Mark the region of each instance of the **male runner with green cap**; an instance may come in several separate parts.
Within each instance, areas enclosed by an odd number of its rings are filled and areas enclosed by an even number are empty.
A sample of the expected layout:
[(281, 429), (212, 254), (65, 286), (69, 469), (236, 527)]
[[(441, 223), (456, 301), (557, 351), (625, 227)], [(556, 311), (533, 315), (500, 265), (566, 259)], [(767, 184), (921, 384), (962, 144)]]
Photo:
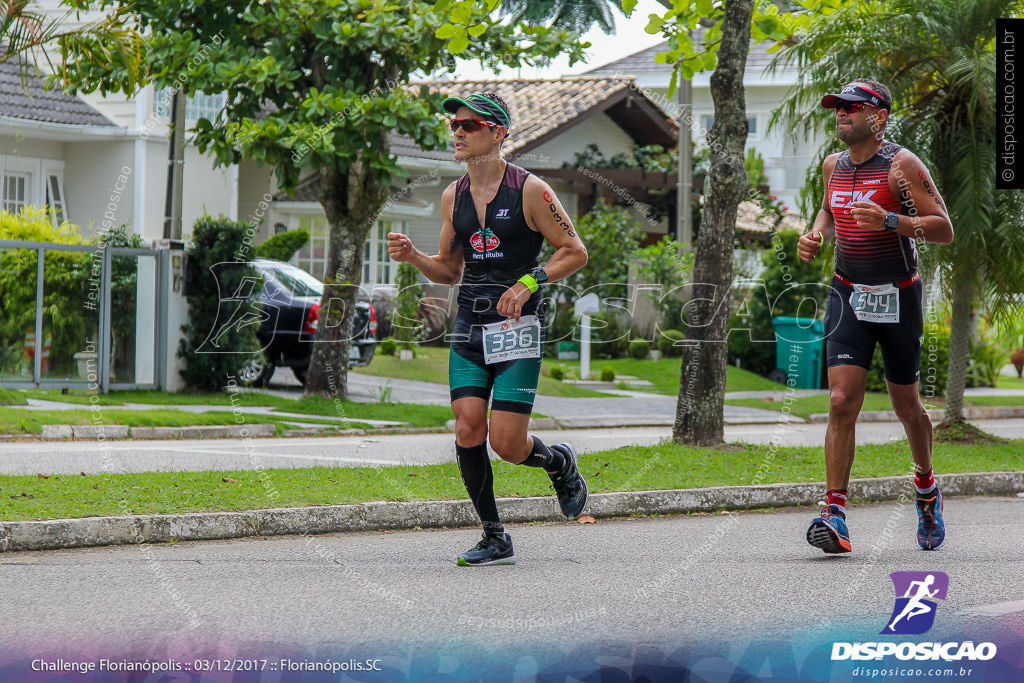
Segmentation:
[[(491, 92), (444, 100), (443, 107), (455, 117), (449, 122), (455, 138), (455, 159), (466, 163), (468, 173), (445, 189), (442, 198), (442, 225), (439, 254), (427, 255), (415, 248), (406, 234), (388, 233), (388, 249), (392, 260), (411, 263), (433, 282), (452, 285), (461, 283), (449, 361), (451, 403), (456, 421), (456, 455), (462, 478), (483, 525), (483, 540), (458, 558), (458, 565), (515, 564), (512, 542), (499, 519), (493, 487), (493, 475), (487, 451), (487, 440), (499, 456), (510, 463), (542, 468), (549, 474), (563, 514), (570, 519), (580, 515), (588, 499), (587, 485), (578, 471), (576, 451), (568, 444), (547, 445), (527, 431), (540, 372), (543, 322), (541, 285), (567, 277), (587, 264), (587, 252), (557, 197), (546, 182), (501, 158), (501, 145), (511, 129), (510, 110), (502, 98)], [(550, 261), (541, 268), (537, 258), (545, 238), (556, 250)], [(490, 424), (487, 419), (488, 399), (491, 403)]]

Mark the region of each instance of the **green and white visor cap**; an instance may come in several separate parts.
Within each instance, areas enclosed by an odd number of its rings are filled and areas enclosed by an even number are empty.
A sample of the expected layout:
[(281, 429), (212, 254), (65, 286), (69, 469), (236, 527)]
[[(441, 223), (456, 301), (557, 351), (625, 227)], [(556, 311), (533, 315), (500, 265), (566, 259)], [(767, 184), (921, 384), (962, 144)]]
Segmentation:
[(510, 131), (510, 117), (503, 107), (483, 94), (475, 93), (464, 98), (448, 97), (442, 103), (442, 107), (449, 113), (454, 115), (461, 106), (465, 106), (481, 115), (483, 119), (505, 127), (506, 131)]

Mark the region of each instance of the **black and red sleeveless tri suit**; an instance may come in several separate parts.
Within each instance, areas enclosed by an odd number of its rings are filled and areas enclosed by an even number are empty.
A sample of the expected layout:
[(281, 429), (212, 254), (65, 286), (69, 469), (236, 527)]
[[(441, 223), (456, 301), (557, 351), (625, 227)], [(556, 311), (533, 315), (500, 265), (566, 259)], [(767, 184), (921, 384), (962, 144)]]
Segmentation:
[(854, 165), (847, 150), (840, 154), (827, 188), (828, 203), (833, 216), (836, 230), (836, 273), (850, 282), (870, 285), (904, 281), (913, 277), (917, 271), (917, 253), (914, 240), (892, 231), (878, 231), (858, 227), (852, 213), (852, 202), (857, 201), (869, 201), (882, 206), (886, 211), (906, 215), (909, 209), (890, 191), (888, 179), (894, 157), (902, 147), (892, 142), (884, 142), (878, 152), (864, 163)]

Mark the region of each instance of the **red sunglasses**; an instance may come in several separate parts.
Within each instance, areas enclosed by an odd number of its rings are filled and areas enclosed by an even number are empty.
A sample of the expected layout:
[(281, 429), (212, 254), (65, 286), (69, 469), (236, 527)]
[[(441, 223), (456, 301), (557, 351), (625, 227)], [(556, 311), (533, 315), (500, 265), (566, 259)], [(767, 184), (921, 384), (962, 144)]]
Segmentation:
[(865, 107), (878, 108), (864, 102), (850, 102), (840, 101), (836, 103), (835, 109), (843, 111), (846, 113), (857, 112), (862, 111)]
[(466, 118), (468, 119), (452, 119), (449, 123), (450, 128), (453, 133), (460, 127), (467, 133), (472, 133), (480, 130), (482, 126), (493, 127), (500, 127), (500, 124), (478, 119)]

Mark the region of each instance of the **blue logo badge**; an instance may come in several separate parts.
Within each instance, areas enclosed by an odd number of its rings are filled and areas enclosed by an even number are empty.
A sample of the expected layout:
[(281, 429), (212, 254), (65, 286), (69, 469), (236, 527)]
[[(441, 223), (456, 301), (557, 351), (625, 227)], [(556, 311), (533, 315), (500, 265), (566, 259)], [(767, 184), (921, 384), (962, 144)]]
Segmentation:
[(926, 633), (933, 626), (937, 605), (934, 599), (946, 600), (949, 578), (945, 573), (937, 571), (924, 572), (904, 571), (889, 574), (894, 585), (896, 598), (894, 608), (887, 625), (880, 634), (892, 634), (913, 635)]

